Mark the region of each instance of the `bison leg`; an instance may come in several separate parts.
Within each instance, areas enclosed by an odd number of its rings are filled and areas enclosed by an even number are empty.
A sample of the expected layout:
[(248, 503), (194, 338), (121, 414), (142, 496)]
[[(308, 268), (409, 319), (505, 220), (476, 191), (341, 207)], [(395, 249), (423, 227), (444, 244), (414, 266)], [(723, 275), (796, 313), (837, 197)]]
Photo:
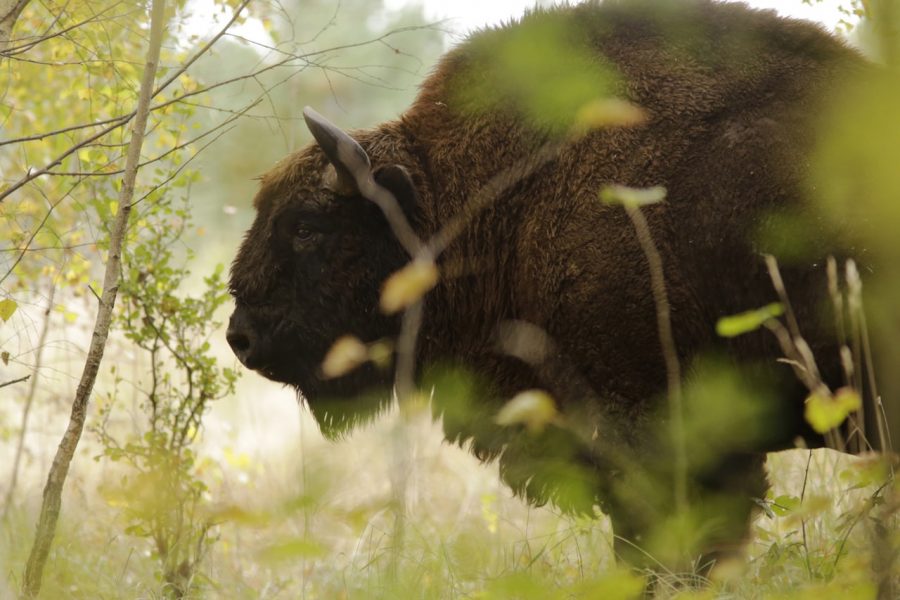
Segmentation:
[(612, 484), (603, 507), (610, 517), (615, 535), (614, 550), (618, 560), (638, 569), (663, 570), (679, 573), (692, 572), (704, 575), (719, 561), (740, 554), (748, 536), (756, 499), (764, 496), (768, 487), (764, 466), (765, 455), (756, 453), (735, 453), (724, 456), (715, 466), (695, 475), (690, 483), (690, 495), (686, 514), (678, 514), (671, 492), (671, 470), (658, 471), (664, 475), (646, 474), (621, 477)]

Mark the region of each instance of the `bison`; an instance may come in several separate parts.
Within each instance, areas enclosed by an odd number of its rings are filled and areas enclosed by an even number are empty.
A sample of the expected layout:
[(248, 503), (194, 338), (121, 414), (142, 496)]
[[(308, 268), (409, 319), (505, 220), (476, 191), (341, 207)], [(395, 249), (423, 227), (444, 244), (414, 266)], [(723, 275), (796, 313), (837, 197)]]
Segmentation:
[[(405, 318), (418, 322), (407, 358), (414, 380), (432, 399), (448, 440), (468, 443), (478, 458), (499, 460), (501, 475), (512, 488), (534, 502), (552, 501), (574, 511), (599, 506), (612, 518), (617, 553), (637, 564), (658, 550), (658, 525), (675, 516), (678, 472), (688, 480), (683, 493), (703, 524), (689, 553), (711, 556), (734, 549), (745, 536), (755, 499), (765, 495), (764, 453), (796, 446), (822, 447), (826, 440), (804, 420), (804, 400), (810, 392), (789, 364), (776, 362), (786, 351), (767, 330), (726, 339), (716, 334), (717, 319), (779, 300), (763, 255), (774, 252), (778, 236), (766, 235), (781, 214), (801, 215), (822, 243), (801, 261), (782, 265), (781, 277), (824, 384), (835, 390), (841, 383), (838, 343), (820, 310), (826, 295), (826, 255), (846, 255), (849, 245), (814, 215), (816, 207), (809, 183), (809, 159), (816, 141), (819, 113), (836, 84), (869, 68), (856, 52), (814, 25), (737, 5), (705, 1), (609, 0), (533, 11), (515, 23), (478, 32), (443, 57), (412, 104), (398, 119), (348, 135), (309, 108), (303, 114), (317, 142), (289, 156), (262, 177), (253, 222), (232, 265), (230, 287), (236, 303), (226, 338), (244, 366), (298, 391), (327, 435), (341, 433), (389, 404), (401, 351), (396, 344), (387, 361), (368, 361), (347, 373), (325, 374), (322, 362), (336, 340), (350, 334), (366, 346), (398, 340)], [(641, 209), (663, 276), (674, 350), (685, 373), (687, 417), (719, 415), (710, 426), (686, 426), (682, 454), (668, 432), (667, 365), (645, 248), (625, 210), (599, 201), (600, 191), (613, 183), (631, 188), (664, 187), (666, 200)], [(407, 316), (379, 308), (384, 282), (411, 262), (428, 267), (433, 259), (440, 278)], [(554, 417), (538, 427), (498, 423), (496, 416), (507, 400), (525, 390), (541, 390), (552, 398)], [(703, 382), (710, 363), (726, 365), (731, 383), (705, 406), (690, 404), (692, 381)], [(524, 68), (496, 61), (534, 45)]]

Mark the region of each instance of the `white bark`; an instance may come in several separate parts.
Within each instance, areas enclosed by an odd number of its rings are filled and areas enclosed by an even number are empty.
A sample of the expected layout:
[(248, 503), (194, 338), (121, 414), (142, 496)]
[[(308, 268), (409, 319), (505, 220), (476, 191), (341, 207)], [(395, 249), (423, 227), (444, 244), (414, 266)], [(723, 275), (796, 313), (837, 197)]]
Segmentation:
[(118, 211), (110, 233), (110, 245), (104, 277), (103, 288), (90, 347), (81, 378), (73, 402), (69, 425), (60, 443), (45, 486), (42, 505), (34, 541), (28, 560), (23, 580), (22, 597), (35, 598), (40, 590), (43, 570), (53, 539), (61, 507), (62, 491), (72, 459), (83, 431), (88, 404), (104, 353), (121, 276), (121, 254), (133, 198), (136, 179), (164, 32), (165, 0), (152, 0), (151, 32), (144, 72), (127, 153)]
[(0, 0), (0, 55), (8, 48), (10, 40), (13, 39), (12, 34), (16, 21), (24, 8), (28, 4), (29, 0)]

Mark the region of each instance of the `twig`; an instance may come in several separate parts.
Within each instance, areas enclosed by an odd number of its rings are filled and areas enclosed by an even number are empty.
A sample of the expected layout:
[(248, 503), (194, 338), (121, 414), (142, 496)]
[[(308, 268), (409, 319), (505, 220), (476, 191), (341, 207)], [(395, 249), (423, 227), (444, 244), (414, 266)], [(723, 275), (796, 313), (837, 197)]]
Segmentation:
[[(106, 7), (102, 10), (89, 18), (64, 28), (52, 34), (47, 33), (20, 45), (6, 48), (0, 51), (0, 57), (12, 57), (13, 55), (25, 52), (44, 42), (57, 37), (62, 36), (69, 32), (91, 23), (104, 20), (112, 20), (127, 15), (114, 15), (106, 19), (99, 19), (103, 14), (110, 11), (120, 5), (121, 1)], [(20, 0), (20, 4), (24, 7), (30, 0)], [(19, 40), (13, 40), (18, 42)]]
[(30, 0), (4, 0), (0, 5), (0, 37), (0, 59), (5, 55), (11, 39), (13, 29), (20, 14)]
[[(80, 142), (75, 144), (65, 151), (43, 168), (30, 170), (25, 176), (5, 190), (0, 196), (0, 203), (11, 194), (38, 177), (49, 172), (67, 158), (80, 149), (103, 137), (109, 133), (131, 121), (137, 115), (135, 110), (113, 121), (111, 125)], [(226, 24), (224, 28), (158, 86), (149, 93), (148, 100), (148, 114), (149, 112), (149, 98), (155, 97), (165, 89), (182, 74), (197, 60), (210, 49), (213, 44), (224, 35), (228, 28), (235, 22), (243, 8), (248, 4), (250, 0), (244, 0), (235, 11), (231, 20)], [(165, 106), (171, 102), (162, 103), (159, 107)]]
[(16, 379), (0, 383), (0, 388), (2, 388), (26, 381), (32, 376), (27, 374), (26, 376)]

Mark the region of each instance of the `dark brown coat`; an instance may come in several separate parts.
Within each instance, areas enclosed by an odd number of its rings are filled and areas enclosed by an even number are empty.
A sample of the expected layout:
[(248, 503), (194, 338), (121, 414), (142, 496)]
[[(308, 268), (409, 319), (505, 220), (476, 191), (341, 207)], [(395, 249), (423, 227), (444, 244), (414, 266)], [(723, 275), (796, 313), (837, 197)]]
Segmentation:
[[(530, 124), (499, 98), (500, 108), (479, 112), (464, 109), (463, 74), (480, 73), (493, 47), (527, 24), (553, 19), (578, 32), (579, 48), (612, 64), (621, 76), (618, 93), (646, 111), (643, 125), (604, 129), (566, 143), (557, 156), (501, 191), (485, 209), (473, 213), (465, 229), (440, 257), (441, 283), (427, 296), (417, 358), (420, 376), (436, 382), (447, 369), (462, 368), (474, 378), (472, 397), (435, 390), (435, 405), (450, 440), (472, 440), (475, 453), (484, 458), (500, 455), (502, 476), (516, 489), (539, 501), (549, 498), (576, 507), (598, 502), (611, 513), (618, 533), (638, 543), (672, 502), (666, 473), (671, 472), (671, 449), (657, 431), (666, 380), (647, 263), (625, 211), (597, 200), (604, 185), (666, 186), (668, 201), (643, 210), (662, 258), (678, 353), (688, 373), (701, 353), (721, 352), (750, 366), (744, 376), (778, 387), (778, 402), (755, 413), (754, 433), (693, 474), (696, 494), (733, 492), (727, 511), (738, 516), (702, 543), (706, 551), (742, 537), (753, 496), (763, 496), (762, 452), (791, 446), (798, 435), (820, 444), (802, 420), (803, 390), (786, 367), (773, 363), (780, 352), (765, 331), (725, 343), (713, 331), (717, 318), (776, 301), (755, 237), (775, 210), (809, 211), (806, 183), (807, 157), (815, 140), (815, 113), (837, 79), (863, 65), (857, 55), (816, 26), (731, 4), (634, 0), (587, 4), (526, 15), (521, 23), (479, 33), (444, 57), (412, 106), (397, 120), (352, 135), (371, 160), (373, 179), (395, 195), (420, 238), (427, 239), (471, 207), (472, 200), (500, 173), (560, 139)], [(326, 380), (318, 375), (322, 358), (337, 337), (351, 333), (366, 342), (397, 336), (399, 321), (377, 309), (381, 283), (409, 260), (376, 206), (357, 193), (335, 193), (322, 184), (329, 160), (317, 144), (290, 156), (264, 176), (255, 204), (258, 214), (233, 264), (231, 286), (237, 305), (228, 337), (245, 366), (297, 388), (327, 431), (343, 430), (384, 406), (393, 374), (369, 364), (342, 378)], [(784, 269), (799, 319), (818, 354), (835, 356), (815, 317), (825, 290), (824, 257), (832, 246), (804, 264)], [(494, 425), (494, 414), (513, 393), (530, 387), (549, 390), (567, 421), (536, 435)], [(512, 321), (534, 324), (552, 340), (553, 350), (535, 365), (498, 351), (498, 330)], [(629, 471), (632, 465), (645, 466), (656, 487)]]

